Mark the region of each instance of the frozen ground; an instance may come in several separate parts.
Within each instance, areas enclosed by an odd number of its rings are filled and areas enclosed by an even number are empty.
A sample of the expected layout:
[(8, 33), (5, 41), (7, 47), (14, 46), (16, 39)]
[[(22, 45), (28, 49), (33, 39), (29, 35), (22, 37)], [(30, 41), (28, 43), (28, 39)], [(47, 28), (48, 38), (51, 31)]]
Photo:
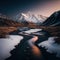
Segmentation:
[(16, 44), (17, 45), (19, 45), (17, 44), (21, 42), (20, 41), (24, 38), (22, 36), (16, 35), (9, 35), (8, 38), (0, 38), (0, 60), (3, 60), (8, 57), (11, 56), (10, 51), (14, 49)]
[(31, 29), (23, 32), (30, 34), (35, 32), (42, 31), (42, 29)]
[(60, 44), (55, 43), (54, 39), (59, 37), (49, 37), (48, 40), (42, 42), (38, 44), (39, 46), (44, 47), (46, 47), (44, 48), (48, 51), (46, 52), (52, 53), (56, 53), (56, 56), (59, 57), (60, 57)]

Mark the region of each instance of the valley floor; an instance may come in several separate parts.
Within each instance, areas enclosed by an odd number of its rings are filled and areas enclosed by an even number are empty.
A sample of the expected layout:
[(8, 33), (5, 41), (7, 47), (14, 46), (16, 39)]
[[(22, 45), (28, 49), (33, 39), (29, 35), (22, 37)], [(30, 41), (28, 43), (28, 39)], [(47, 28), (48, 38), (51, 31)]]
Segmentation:
[[(58, 57), (56, 57), (56, 53), (53, 53), (47, 52), (46, 48), (43, 47), (43, 44), (41, 47), (40, 44), (41, 43), (48, 40), (49, 37), (51, 36), (48, 32), (41, 29), (37, 29), (25, 28), (20, 28), (17, 30), (12, 31), (14, 32), (9, 33), (9, 35), (7, 35), (7, 38), (0, 38), (0, 45), (1, 43), (0, 48), (1, 48), (0, 53), (0, 60), (5, 60), (3, 59), (10, 60), (59, 60), (60, 58)], [(52, 40), (51, 42), (53, 42)], [(50, 48), (51, 50), (51, 47)], [(60, 53), (60, 50), (59, 51)]]

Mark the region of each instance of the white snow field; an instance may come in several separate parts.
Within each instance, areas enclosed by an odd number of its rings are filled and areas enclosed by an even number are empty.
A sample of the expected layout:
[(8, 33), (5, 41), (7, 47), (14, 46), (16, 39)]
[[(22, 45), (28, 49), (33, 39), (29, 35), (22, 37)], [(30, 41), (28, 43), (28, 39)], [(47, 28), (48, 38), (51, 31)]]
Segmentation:
[(55, 43), (54, 39), (59, 37), (49, 37), (48, 40), (42, 42), (38, 44), (38, 46), (45, 47), (45, 50), (46, 48), (47, 52), (52, 53), (56, 53), (56, 56), (59, 57), (60, 57), (60, 44)]
[(10, 51), (14, 49), (16, 44), (17, 46), (19, 42), (20, 44), (20, 41), (24, 38), (22, 36), (16, 35), (8, 35), (8, 37), (6, 38), (0, 38), (0, 60), (4, 60), (4, 59), (9, 57), (10, 55), (11, 57)]
[(26, 33), (30, 34), (35, 32), (42, 31), (42, 29), (31, 29), (27, 31), (23, 31)]

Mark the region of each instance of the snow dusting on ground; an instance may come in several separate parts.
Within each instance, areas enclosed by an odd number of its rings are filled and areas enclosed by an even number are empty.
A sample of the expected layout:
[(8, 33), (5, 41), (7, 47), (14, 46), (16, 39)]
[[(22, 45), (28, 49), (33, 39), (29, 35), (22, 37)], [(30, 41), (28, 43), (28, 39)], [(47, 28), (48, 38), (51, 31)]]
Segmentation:
[(8, 57), (11, 56), (10, 51), (14, 49), (16, 44), (17, 45), (19, 45), (17, 44), (21, 42), (20, 41), (24, 38), (22, 36), (16, 35), (10, 35), (6, 38), (0, 38), (0, 60), (3, 60)]
[(31, 29), (27, 31), (24, 31), (24, 32), (29, 34), (32, 33), (40, 31), (42, 31), (42, 29)]
[(60, 57), (60, 44), (55, 43), (54, 39), (58, 37), (49, 37), (48, 40), (42, 42), (38, 44), (39, 46), (44, 47), (45, 47), (46, 50), (47, 48), (47, 52), (52, 53), (56, 53), (56, 56), (59, 57)]

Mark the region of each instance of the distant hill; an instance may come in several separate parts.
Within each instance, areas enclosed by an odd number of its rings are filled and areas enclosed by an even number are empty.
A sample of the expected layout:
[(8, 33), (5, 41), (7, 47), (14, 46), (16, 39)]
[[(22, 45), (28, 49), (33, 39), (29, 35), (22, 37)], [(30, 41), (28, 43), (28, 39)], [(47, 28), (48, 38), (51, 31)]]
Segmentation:
[(4, 18), (0, 17), (0, 27), (4, 27), (5, 26), (10, 27), (8, 26), (12, 27), (11, 26), (15, 27), (19, 26), (21, 26), (19, 27), (24, 26), (24, 24), (17, 22), (11, 19)]

